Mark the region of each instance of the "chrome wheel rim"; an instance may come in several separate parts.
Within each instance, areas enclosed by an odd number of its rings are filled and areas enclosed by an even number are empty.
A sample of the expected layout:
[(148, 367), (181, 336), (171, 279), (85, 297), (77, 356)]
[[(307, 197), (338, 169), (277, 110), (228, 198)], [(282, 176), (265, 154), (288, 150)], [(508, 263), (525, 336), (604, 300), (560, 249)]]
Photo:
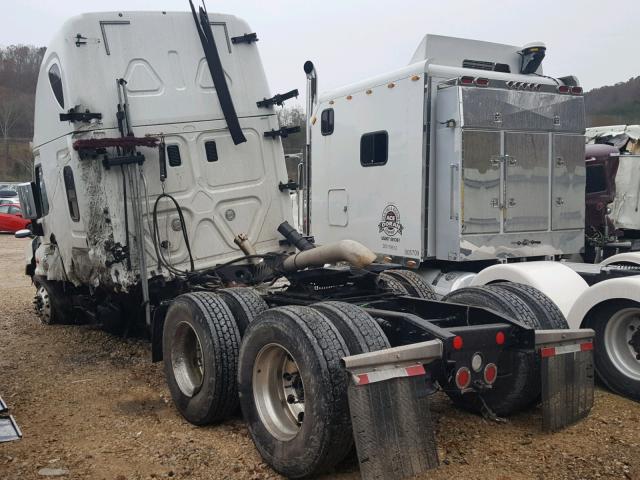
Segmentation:
[(36, 312), (42, 322), (49, 325), (52, 321), (53, 310), (52, 309), (51, 300), (48, 292), (44, 286), (40, 286), (37, 290), (35, 300)]
[(640, 381), (640, 308), (627, 308), (616, 312), (609, 320), (606, 326), (604, 334), (604, 343), (609, 357), (616, 368), (618, 370), (626, 376), (636, 381)]
[(196, 332), (189, 323), (183, 321), (177, 325), (171, 349), (171, 360), (174, 377), (179, 388), (184, 395), (192, 397), (200, 391), (203, 383), (205, 370), (201, 343)]
[(254, 400), (258, 413), (263, 424), (274, 437), (281, 441), (288, 441), (295, 437), (301, 428), (305, 413), (304, 394), (304, 384), (296, 361), (289, 351), (280, 345), (273, 343), (263, 347), (258, 354), (254, 363), (252, 380)]

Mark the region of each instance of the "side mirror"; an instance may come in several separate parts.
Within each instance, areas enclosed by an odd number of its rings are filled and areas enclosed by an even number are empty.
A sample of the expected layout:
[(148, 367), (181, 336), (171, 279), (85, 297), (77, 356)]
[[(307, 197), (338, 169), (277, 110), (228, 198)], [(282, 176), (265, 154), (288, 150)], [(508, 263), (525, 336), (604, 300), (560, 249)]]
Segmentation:
[(29, 229), (22, 229), (17, 231), (14, 233), (15, 238), (29, 238), (33, 237), (33, 232)]
[(30, 219), (34, 220), (41, 217), (40, 206), (36, 200), (38, 196), (36, 192), (37, 188), (36, 184), (32, 182), (18, 184), (17, 190), (24, 218)]

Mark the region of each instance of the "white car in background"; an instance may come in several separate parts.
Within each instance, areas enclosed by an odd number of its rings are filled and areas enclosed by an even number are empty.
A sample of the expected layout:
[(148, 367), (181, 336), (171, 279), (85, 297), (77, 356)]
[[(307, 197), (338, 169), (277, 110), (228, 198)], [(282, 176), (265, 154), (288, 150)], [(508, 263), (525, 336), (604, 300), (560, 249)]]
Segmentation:
[(3, 182), (5, 183), (0, 183), (0, 205), (9, 204), (14, 204), (19, 203), (19, 200), (17, 192), (17, 187), (18, 183)]

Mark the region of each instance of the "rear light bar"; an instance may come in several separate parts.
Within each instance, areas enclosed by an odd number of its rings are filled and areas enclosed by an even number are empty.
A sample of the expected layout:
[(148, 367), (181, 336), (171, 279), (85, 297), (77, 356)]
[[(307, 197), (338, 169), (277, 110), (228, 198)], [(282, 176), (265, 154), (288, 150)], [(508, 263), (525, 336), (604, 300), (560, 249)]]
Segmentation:
[(583, 93), (583, 91), (582, 87), (576, 86), (575, 86), (571, 88), (571, 93), (575, 95), (579, 95)]
[(570, 93), (571, 89), (571, 87), (567, 85), (559, 85), (557, 89), (558, 93), (565, 94)]
[(489, 84), (489, 80), (488, 78), (480, 77), (462, 76), (464, 77), (460, 77), (459, 82), (462, 85), (474, 85), (474, 84), (478, 86), (488, 86)]
[(507, 81), (506, 84), (508, 88), (518, 89), (523, 90), (537, 91), (541, 90), (542, 86), (541, 84), (532, 83), (524, 82), (511, 81)]

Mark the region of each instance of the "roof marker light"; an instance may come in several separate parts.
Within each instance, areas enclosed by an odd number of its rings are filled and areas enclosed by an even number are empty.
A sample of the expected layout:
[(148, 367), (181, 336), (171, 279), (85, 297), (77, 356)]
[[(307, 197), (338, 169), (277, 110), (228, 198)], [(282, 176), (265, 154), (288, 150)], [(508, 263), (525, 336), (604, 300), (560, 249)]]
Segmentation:
[(418, 75), (413, 75), (411, 78), (412, 81), (416, 81), (420, 80), (420, 76)]
[(346, 100), (352, 100), (353, 98), (353, 96), (352, 95), (348, 95), (346, 98)]
[(390, 83), (386, 86), (391, 89), (395, 87), (397, 85), (393, 82)]

